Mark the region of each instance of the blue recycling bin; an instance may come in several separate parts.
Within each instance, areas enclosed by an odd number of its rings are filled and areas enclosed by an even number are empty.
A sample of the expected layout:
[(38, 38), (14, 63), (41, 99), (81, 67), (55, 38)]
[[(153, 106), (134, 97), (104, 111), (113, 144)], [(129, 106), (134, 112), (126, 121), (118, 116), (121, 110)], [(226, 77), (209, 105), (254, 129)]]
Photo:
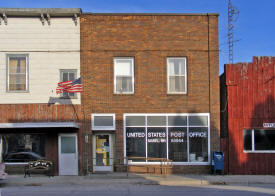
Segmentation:
[(213, 154), (213, 173), (216, 174), (216, 171), (219, 170), (223, 173), (221, 174), (224, 175), (224, 152), (220, 152), (214, 151)]

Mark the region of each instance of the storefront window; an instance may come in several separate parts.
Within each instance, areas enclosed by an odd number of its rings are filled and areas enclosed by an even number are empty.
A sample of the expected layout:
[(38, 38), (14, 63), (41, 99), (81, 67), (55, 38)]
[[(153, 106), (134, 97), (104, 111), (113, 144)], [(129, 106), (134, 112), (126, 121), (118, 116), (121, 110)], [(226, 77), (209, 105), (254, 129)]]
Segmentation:
[(208, 126), (208, 120), (207, 116), (190, 116), (188, 117), (189, 121), (189, 126)]
[(187, 116), (168, 116), (168, 126), (187, 126)]
[[(198, 115), (194, 114), (151, 114), (153, 115), (145, 114), (136, 115), (128, 114), (125, 117), (125, 137), (126, 141), (125, 154), (128, 157), (142, 157), (145, 163), (148, 158), (147, 162), (152, 161), (150, 158), (163, 158), (168, 159), (174, 162), (181, 163), (209, 162), (209, 151), (208, 147), (209, 141), (209, 122), (208, 124), (209, 114), (202, 114)], [(132, 162), (136, 162), (138, 160), (132, 160)]]
[(45, 155), (45, 135), (43, 134), (4, 134), (6, 135), (2, 135), (3, 143), (3, 160), (6, 162), (27, 162), (33, 160), (35, 160), (44, 159)]
[(252, 131), (250, 130), (244, 130), (243, 133), (243, 146), (244, 150), (252, 150)]
[(130, 128), (126, 128), (126, 147), (127, 157), (144, 157), (146, 156), (146, 152), (145, 147), (146, 147), (145, 142), (146, 137), (145, 132), (145, 128), (133, 127), (128, 127)]
[(244, 151), (249, 152), (265, 152), (269, 153), (270, 152), (274, 153), (275, 151), (275, 130), (253, 129), (249, 130), (243, 130), (243, 145)]
[(187, 127), (170, 127), (168, 128), (169, 138), (169, 159), (175, 162), (185, 162), (188, 160), (187, 155)]
[(166, 158), (167, 156), (167, 150), (166, 133), (166, 129), (164, 128), (153, 127), (149, 127), (147, 130), (147, 133), (148, 157), (155, 158)]
[(145, 126), (145, 116), (128, 116), (126, 119), (126, 126)]
[(147, 119), (147, 125), (150, 126), (165, 126), (166, 124), (166, 117), (164, 116), (148, 116)]
[(275, 131), (273, 130), (256, 130), (254, 131), (255, 137), (255, 150), (268, 150), (275, 151)]
[(190, 162), (207, 162), (208, 160), (208, 128), (202, 127), (191, 127), (189, 130), (189, 135), (188, 133), (189, 139), (189, 158)]

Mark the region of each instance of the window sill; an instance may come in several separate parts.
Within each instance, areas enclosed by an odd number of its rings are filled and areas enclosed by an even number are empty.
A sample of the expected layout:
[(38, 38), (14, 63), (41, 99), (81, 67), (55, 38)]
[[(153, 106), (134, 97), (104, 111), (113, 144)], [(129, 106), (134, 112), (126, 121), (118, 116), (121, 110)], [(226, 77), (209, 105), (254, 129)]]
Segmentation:
[(92, 127), (92, 131), (115, 131), (116, 130), (115, 127)]
[(60, 97), (58, 98), (66, 100), (71, 99), (77, 99), (77, 97)]
[(114, 95), (134, 95), (134, 92), (130, 92), (128, 93), (114, 93)]
[(245, 153), (260, 153), (258, 154), (267, 153), (275, 153), (275, 150), (267, 151), (269, 150), (264, 150), (260, 151), (242, 151)]
[(6, 91), (6, 93), (29, 93), (28, 89), (27, 91)]
[(187, 95), (187, 92), (167, 92), (167, 95)]

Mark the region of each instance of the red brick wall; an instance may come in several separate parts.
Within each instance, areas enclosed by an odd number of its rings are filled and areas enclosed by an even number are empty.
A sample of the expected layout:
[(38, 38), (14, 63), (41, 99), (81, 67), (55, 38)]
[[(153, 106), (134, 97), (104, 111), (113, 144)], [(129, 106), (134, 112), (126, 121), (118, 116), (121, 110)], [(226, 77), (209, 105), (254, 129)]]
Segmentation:
[[(82, 104), (83, 104), (87, 129), (91, 130), (90, 125), (90, 118), (91, 113), (116, 113), (116, 156), (121, 158), (123, 155), (123, 113), (210, 113), (211, 123), (211, 150), (219, 150), (219, 134), (220, 130), (219, 117), (219, 97), (218, 30), (218, 15), (153, 15), (87, 14), (81, 15), (81, 73), (83, 80), (84, 91), (82, 95)], [(113, 94), (113, 57), (134, 57), (135, 91), (134, 95), (117, 95)], [(167, 94), (166, 57), (187, 57), (187, 63), (188, 93), (185, 95), (171, 95)]]
[(77, 122), (81, 120), (81, 109), (80, 105), (58, 105), (38, 104), (0, 104), (0, 123), (25, 122), (60, 122), (73, 121)]

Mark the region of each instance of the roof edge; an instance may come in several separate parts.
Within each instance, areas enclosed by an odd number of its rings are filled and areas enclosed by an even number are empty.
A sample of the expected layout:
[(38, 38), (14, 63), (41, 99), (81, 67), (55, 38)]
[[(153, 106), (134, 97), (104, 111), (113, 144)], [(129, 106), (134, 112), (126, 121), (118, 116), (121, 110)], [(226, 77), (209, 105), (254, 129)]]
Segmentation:
[(74, 16), (75, 14), (80, 15), (82, 12), (81, 8), (0, 8), (0, 14), (4, 14), (8, 16), (41, 16), (41, 14), (48, 14), (52, 16)]
[(240, 61), (232, 63), (225, 63), (224, 66), (233, 65), (238, 66), (236, 65), (243, 64), (247, 64), (252, 63), (258, 60), (258, 61), (265, 60), (268, 62), (270, 62), (274, 59), (275, 61), (275, 56), (252, 56), (252, 61), (248, 61), (244, 62), (245, 61)]
[(84, 15), (132, 15), (155, 16), (155, 15), (162, 16), (219, 16), (219, 13), (98, 13), (86, 12), (81, 13)]

